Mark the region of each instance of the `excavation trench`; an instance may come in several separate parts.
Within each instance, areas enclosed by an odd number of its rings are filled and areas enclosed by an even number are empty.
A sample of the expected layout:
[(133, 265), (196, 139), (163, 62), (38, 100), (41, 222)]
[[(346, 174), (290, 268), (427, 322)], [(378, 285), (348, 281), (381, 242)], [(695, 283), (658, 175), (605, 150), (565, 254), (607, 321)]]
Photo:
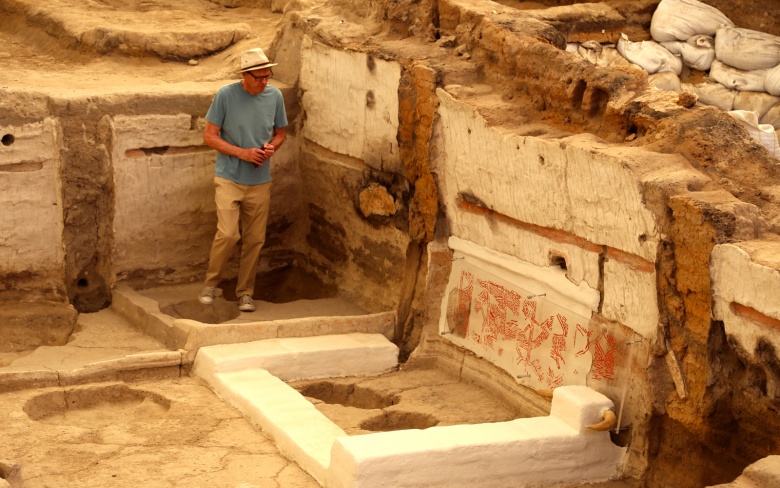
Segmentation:
[[(271, 442), (188, 374), (203, 347), (362, 333), (394, 340), (405, 368), (378, 376), (293, 381), (292, 386), (352, 439), (362, 436), (543, 417), (550, 408), (549, 393), (563, 386), (587, 386), (609, 400), (601, 406), (622, 414), (612, 442), (626, 448), (625, 464), (617, 470), (639, 484), (692, 488), (732, 480), (747, 464), (778, 450), (778, 425), (764, 420), (777, 410), (777, 234), (780, 230), (777, 161), (726, 114), (682, 94), (650, 87), (648, 72), (629, 64), (609, 67), (600, 63), (623, 33), (635, 41), (649, 40), (655, 0), (499, 2), (327, 0), (310, 10), (310, 2), (217, 0), (174, 4), (165, 0), (97, 2), (89, 12), (74, 0), (16, 1), (0, 4), (0, 215), (0, 412), (11, 458), (21, 463), (29, 486), (178, 486), (237, 486), (250, 475), (280, 486), (317, 486), (312, 478), (280, 454)], [(238, 80), (236, 63), (243, 49), (261, 46), (277, 64), (271, 84), (282, 92), (290, 123), (285, 143), (273, 158), (272, 208), (255, 288), (256, 313), (238, 312), (234, 280), (225, 280), (212, 307), (196, 301), (216, 225), (213, 178), (215, 152), (203, 144), (204, 117), (218, 88)], [(757, 1), (708, 0), (739, 26), (778, 35), (780, 11)], [(677, 82), (702, 82), (705, 73), (683, 69)], [(679, 449), (695, 454), (683, 473), (678, 469)], [(746, 95), (728, 92), (747, 106)]]

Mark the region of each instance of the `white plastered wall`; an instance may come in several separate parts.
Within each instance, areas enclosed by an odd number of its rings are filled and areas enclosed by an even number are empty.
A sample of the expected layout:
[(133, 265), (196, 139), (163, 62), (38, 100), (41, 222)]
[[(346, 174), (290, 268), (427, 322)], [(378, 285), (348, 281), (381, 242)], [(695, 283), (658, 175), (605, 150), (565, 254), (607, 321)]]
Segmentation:
[(42, 272), (49, 275), (53, 272), (61, 277), (63, 272), (62, 221), (62, 211), (59, 151), (59, 125), (55, 119), (48, 118), (41, 121), (20, 126), (0, 126), (0, 136), (14, 137), (12, 143), (0, 145), (0, 272)]
[(613, 259), (607, 259), (604, 264), (603, 300), (601, 314), (605, 318), (627, 325), (644, 338), (653, 338), (656, 333), (659, 319), (655, 271), (646, 271), (632, 267)]
[[(595, 289), (603, 282), (601, 316), (622, 323), (646, 338), (654, 337), (658, 321), (655, 272), (652, 268), (660, 238), (654, 215), (643, 203), (642, 182), (656, 177), (649, 169), (646, 174), (637, 173), (634, 163), (587, 134), (554, 140), (513, 134), (499, 128), (490, 127), (475, 108), (455, 98), (445, 89), (439, 89), (441, 132), (438, 174), (444, 204), (453, 235), (538, 266), (549, 266), (553, 255), (566, 257), (566, 278), (578, 285), (584, 283)], [(487, 208), (507, 218), (500, 218), (464, 210), (460, 203), (462, 193), (473, 196)], [(627, 254), (630, 263), (608, 258), (599, 264), (608, 247)], [(569, 237), (557, 241), (532, 230), (535, 226), (555, 232), (562, 231)], [(630, 262), (643, 262), (641, 267)]]
[(516, 135), (488, 127), (483, 117), (472, 107), (457, 100), (444, 90), (438, 89), (445, 166), (444, 199), (455, 236), (464, 232), (459, 213), (455, 210), (459, 193), (470, 193), (481, 199), (490, 209), (522, 222), (565, 231), (597, 244), (612, 247), (654, 262), (659, 238), (653, 214), (643, 205), (641, 190), (636, 174), (618, 158), (599, 152), (607, 147), (587, 135), (573, 136), (561, 141)]
[(599, 302), (599, 292), (583, 283), (577, 287), (567, 279), (564, 271), (556, 266), (539, 267), (452, 236), (448, 244), (454, 251), (451, 275), (442, 302), (439, 330), (442, 335), (454, 343), (471, 351), (510, 373), (520, 383), (538, 389), (548, 389), (563, 385), (586, 384), (592, 361), (590, 342), (589, 321)]
[[(408, 233), (391, 223), (381, 226), (372, 225), (353, 204), (360, 189), (380, 171), (389, 174), (404, 174), (397, 141), (399, 126), (399, 103), (398, 94), (401, 72), (401, 64), (372, 57), (366, 53), (348, 51), (327, 46), (302, 36), (300, 69), (301, 105), (305, 115), (305, 122), (301, 132), (301, 150), (300, 165), (306, 200), (317, 209), (314, 215), (310, 214), (310, 248), (313, 263), (319, 259), (318, 268), (330, 270), (326, 279), (336, 281), (342, 296), (371, 311), (387, 310), (395, 307), (404, 278), (405, 255), (409, 240)], [(333, 233), (323, 239), (322, 227)], [(327, 239), (333, 247), (318, 241)], [(407, 217), (394, 215), (389, 218)]]
[(737, 244), (724, 244), (715, 246), (711, 252), (710, 265), (714, 306), (713, 311), (714, 319), (724, 321), (725, 332), (739, 343), (747, 353), (753, 355), (760, 338), (764, 338), (774, 346), (776, 351), (780, 351), (780, 329), (757, 321), (736, 313), (732, 306), (733, 303), (748, 307), (765, 316), (770, 320), (780, 321), (780, 264), (775, 257), (773, 261), (761, 262), (763, 256), (776, 256), (780, 255), (780, 244), (771, 242), (745, 242)]
[(485, 218), (483, 215), (451, 209), (447, 214), (456, 213), (459, 225), (457, 236), (472, 242), (479, 243), (487, 248), (507, 255), (514, 256), (534, 266), (545, 267), (550, 265), (550, 253), (565, 256), (568, 269), (565, 276), (576, 285), (585, 284), (592, 288), (597, 288), (600, 276), (599, 265), (599, 253), (594, 252), (572, 244), (556, 242), (533, 232), (512, 226), (502, 220)]
[(307, 37), (302, 41), (300, 85), (303, 92), (302, 105), (306, 112), (306, 121), (303, 134), (305, 138), (334, 152), (361, 160), (372, 168), (385, 171), (402, 173), (403, 169), (397, 144), (398, 120), (398, 88), (401, 70), (399, 64), (374, 58), (365, 53), (340, 50), (314, 42)]
[[(215, 227), (213, 189), (213, 166), (216, 154), (203, 145), (203, 123), (191, 128), (191, 116), (187, 114), (170, 115), (116, 116), (111, 122), (114, 142), (112, 156), (116, 197), (116, 207), (114, 221), (114, 245), (112, 261), (116, 275), (135, 269), (150, 269), (191, 265), (206, 258)], [(170, 148), (161, 154), (142, 149)]]

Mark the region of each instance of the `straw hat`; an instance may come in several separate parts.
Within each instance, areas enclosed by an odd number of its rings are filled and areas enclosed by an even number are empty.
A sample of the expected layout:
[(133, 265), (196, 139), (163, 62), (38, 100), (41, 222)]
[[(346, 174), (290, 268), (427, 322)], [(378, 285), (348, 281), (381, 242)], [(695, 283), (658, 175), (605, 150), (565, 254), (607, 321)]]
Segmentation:
[(278, 65), (275, 63), (271, 63), (261, 48), (255, 48), (246, 51), (241, 54), (240, 63), (240, 72), (245, 72), (253, 70), (268, 68)]

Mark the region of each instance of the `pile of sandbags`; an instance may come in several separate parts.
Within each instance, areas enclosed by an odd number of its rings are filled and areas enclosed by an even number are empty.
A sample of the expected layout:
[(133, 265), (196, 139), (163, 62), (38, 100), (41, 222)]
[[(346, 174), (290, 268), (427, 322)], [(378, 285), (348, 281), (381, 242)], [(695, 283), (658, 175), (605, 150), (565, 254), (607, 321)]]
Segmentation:
[[(651, 86), (674, 91), (693, 93), (701, 103), (715, 106), (725, 111), (739, 111), (736, 117), (754, 138), (768, 148), (775, 156), (780, 157), (776, 132), (771, 137), (766, 127), (771, 126), (776, 131), (780, 128), (780, 37), (749, 29), (739, 28), (719, 10), (697, 0), (661, 0), (651, 20), (650, 32), (653, 41), (632, 42), (623, 34), (613, 49), (632, 64), (640, 67), (648, 73)], [(616, 65), (614, 58), (607, 62), (602, 59), (604, 48), (599, 49), (591, 41), (567, 49), (600, 66)], [(708, 80), (694, 85), (681, 82), (680, 77), (685, 77), (689, 69), (708, 72)], [(756, 114), (755, 121), (741, 112), (748, 111)]]

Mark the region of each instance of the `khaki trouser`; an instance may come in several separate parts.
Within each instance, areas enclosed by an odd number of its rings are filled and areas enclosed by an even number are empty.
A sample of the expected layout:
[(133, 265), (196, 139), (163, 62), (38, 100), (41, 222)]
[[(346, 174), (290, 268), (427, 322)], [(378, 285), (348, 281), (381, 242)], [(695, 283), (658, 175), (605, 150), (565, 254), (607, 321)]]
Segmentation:
[[(261, 250), (264, 244), (269, 211), (271, 183), (256, 185), (241, 185), (220, 177), (215, 177), (215, 197), (218, 221), (217, 230), (212, 246), (205, 282), (205, 286), (216, 287), (223, 276), (229, 259), (232, 254), (239, 239), (242, 241), (239, 271), (236, 288), (236, 296), (253, 295), (257, 267)], [(239, 222), (241, 230), (239, 234)]]

